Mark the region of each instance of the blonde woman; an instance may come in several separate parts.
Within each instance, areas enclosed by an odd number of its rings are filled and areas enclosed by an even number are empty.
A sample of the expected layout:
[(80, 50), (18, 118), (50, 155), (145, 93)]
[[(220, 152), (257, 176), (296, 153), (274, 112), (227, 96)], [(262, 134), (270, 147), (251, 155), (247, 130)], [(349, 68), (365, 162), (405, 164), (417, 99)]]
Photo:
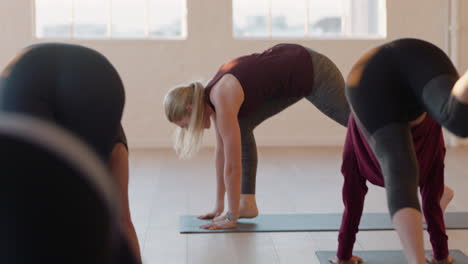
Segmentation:
[[(350, 111), (344, 93), (344, 79), (334, 63), (322, 54), (296, 44), (279, 44), (261, 53), (256, 53), (234, 59), (223, 65), (205, 88), (199, 81), (186, 86), (176, 87), (167, 93), (164, 103), (167, 119), (178, 126), (175, 148), (180, 158), (190, 158), (198, 149), (204, 129), (210, 128), (212, 118), (215, 129), (217, 142), (215, 155), (217, 186), (215, 209), (198, 218), (215, 220), (201, 227), (208, 229), (224, 229), (236, 227), (238, 217), (252, 218), (258, 215), (255, 197), (255, 181), (257, 165), (257, 151), (253, 131), (260, 123), (304, 98), (308, 100), (322, 112), (345, 127)], [(228, 209), (226, 214), (222, 215), (225, 208), (223, 200), (227, 191)]]

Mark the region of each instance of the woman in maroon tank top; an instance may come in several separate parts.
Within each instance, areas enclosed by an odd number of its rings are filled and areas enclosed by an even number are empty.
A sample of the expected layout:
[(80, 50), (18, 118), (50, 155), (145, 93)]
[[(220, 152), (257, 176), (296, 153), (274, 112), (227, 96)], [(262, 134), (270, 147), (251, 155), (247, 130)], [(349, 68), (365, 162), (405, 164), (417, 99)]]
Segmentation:
[[(328, 58), (321, 54), (296, 44), (279, 44), (261, 53), (256, 53), (234, 59), (221, 66), (218, 72), (205, 87), (199, 81), (189, 85), (177, 87), (167, 93), (164, 103), (167, 119), (178, 126), (175, 148), (180, 157), (187, 158), (197, 152), (204, 129), (210, 128), (212, 118), (216, 133), (216, 161), (217, 189), (215, 210), (199, 218), (215, 220), (201, 227), (209, 229), (218, 229), (235, 228), (239, 217), (254, 217), (259, 215), (255, 200), (255, 179), (257, 164), (257, 156), (255, 140), (253, 134), (254, 128), (268, 118), (275, 115), (303, 98), (307, 99), (322, 112), (345, 127), (350, 111), (344, 93), (344, 80), (338, 69)], [(227, 191), (228, 209), (226, 215), (221, 215), (224, 211), (224, 196)]]

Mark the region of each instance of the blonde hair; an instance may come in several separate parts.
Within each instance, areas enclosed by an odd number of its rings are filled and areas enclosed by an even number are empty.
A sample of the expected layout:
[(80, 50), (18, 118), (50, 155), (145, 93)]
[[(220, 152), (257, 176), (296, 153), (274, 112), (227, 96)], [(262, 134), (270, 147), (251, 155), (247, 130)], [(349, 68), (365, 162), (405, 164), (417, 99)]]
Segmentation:
[[(205, 109), (204, 100), (204, 86), (199, 82), (193, 82), (188, 85), (184, 85), (173, 88), (167, 93), (164, 99), (164, 105), (166, 117), (171, 122), (181, 121), (186, 116), (190, 115), (190, 119), (187, 127), (177, 127), (174, 140), (174, 148), (179, 158), (184, 159), (190, 158), (199, 150), (202, 140), (204, 129), (204, 113)], [(191, 109), (188, 108), (189, 105), (193, 105)]]

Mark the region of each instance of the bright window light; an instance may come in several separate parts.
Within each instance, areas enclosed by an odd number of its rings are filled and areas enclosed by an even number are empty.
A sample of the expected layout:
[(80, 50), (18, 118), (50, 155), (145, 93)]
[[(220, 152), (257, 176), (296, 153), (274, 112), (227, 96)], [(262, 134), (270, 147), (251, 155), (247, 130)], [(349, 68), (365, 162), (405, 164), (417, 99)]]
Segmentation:
[(233, 31), (234, 37), (241, 38), (386, 38), (386, 0), (272, 0), (233, 0)]
[(187, 13), (186, 0), (35, 0), (35, 7), (36, 37), (41, 38), (76, 39), (185, 39), (187, 34), (186, 29), (186, 23)]

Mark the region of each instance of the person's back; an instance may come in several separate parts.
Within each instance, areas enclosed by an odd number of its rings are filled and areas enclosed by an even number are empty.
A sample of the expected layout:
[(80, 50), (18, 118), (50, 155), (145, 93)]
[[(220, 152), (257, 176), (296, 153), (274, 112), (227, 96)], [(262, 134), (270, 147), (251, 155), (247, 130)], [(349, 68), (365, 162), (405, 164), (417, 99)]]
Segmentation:
[(261, 53), (255, 53), (234, 59), (222, 65), (214, 77), (206, 86), (205, 98), (209, 99), (208, 95), (215, 84), (226, 74), (232, 74), (240, 83), (244, 92), (244, 101), (239, 112), (239, 117), (244, 116), (254, 111), (268, 99), (286, 97), (303, 97), (309, 94), (313, 87), (314, 78), (312, 61), (309, 53), (306, 48), (296, 44), (279, 44)]

